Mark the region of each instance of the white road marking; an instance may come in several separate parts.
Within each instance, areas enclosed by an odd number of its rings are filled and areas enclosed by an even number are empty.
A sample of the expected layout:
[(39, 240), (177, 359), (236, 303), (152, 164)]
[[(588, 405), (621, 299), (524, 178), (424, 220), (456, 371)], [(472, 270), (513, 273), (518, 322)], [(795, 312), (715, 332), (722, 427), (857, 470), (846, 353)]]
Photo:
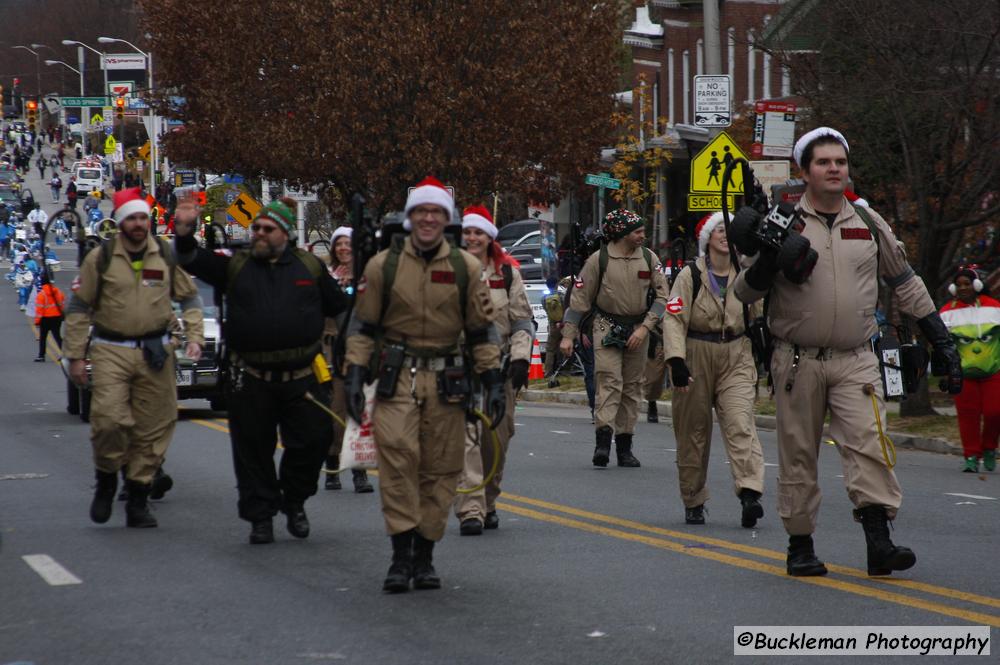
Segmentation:
[(945, 493), (945, 495), (950, 496), (966, 498), (974, 499), (987, 500), (997, 500), (996, 498), (987, 496), (976, 495), (961, 493)]
[(766, 467), (777, 467), (778, 465), (774, 463), (769, 463), (765, 462), (764, 465)]
[(524, 425), (523, 423), (519, 423), (515, 422), (515, 426), (518, 427), (523, 427)]
[(572, 433), (568, 431), (552, 430), (551, 433), (559, 434), (564, 435), (568, 435)]
[(23, 560), (50, 585), (54, 586), (82, 584), (81, 580), (67, 570), (48, 555), (43, 554), (23, 555)]
[(17, 474), (6, 474), (0, 475), (0, 481), (9, 480), (36, 479), (48, 478), (49, 474), (37, 473), (19, 473)]
[(955, 505), (979, 505), (975, 502), (969, 501), (964, 501), (960, 502), (956, 502)]

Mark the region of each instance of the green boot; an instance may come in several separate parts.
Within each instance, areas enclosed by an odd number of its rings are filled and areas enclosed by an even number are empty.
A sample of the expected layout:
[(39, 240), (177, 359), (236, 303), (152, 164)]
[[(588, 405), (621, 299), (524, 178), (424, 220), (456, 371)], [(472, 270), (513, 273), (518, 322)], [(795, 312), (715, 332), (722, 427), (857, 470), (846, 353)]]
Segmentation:
[(975, 456), (970, 456), (965, 458), (965, 462), (963, 472), (970, 473), (978, 473), (978, 458)]
[(996, 449), (983, 450), (983, 466), (985, 470), (991, 472), (996, 469)]

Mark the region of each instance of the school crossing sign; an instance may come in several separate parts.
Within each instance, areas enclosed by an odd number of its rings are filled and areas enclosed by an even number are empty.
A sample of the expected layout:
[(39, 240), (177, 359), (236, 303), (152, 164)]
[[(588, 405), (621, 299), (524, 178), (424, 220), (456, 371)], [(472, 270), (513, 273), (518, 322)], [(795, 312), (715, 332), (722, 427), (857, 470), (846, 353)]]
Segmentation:
[[(726, 132), (722, 132), (706, 146), (692, 159), (690, 171), (690, 192), (688, 196), (688, 211), (713, 211), (722, 209), (721, 195), (723, 174), (730, 163), (739, 158), (748, 159), (746, 155)], [(743, 192), (742, 169), (736, 167), (727, 188), (727, 206), (729, 210), (735, 209), (735, 195)]]

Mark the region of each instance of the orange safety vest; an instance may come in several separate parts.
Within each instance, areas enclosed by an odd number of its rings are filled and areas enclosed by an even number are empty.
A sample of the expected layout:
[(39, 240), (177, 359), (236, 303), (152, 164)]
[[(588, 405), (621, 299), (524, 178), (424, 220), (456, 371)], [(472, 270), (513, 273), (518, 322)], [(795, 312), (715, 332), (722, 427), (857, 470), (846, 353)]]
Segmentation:
[(45, 284), (39, 292), (36, 298), (36, 306), (35, 325), (41, 324), (41, 318), (56, 317), (62, 317), (64, 309), (64, 295), (62, 291), (50, 284)]

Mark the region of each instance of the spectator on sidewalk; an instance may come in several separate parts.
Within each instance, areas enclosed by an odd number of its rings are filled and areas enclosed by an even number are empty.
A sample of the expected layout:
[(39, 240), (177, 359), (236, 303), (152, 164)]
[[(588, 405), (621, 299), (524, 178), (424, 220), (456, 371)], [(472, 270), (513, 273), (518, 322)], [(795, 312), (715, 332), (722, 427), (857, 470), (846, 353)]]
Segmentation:
[(954, 340), (961, 359), (964, 380), (961, 393), (954, 396), (965, 463), (963, 472), (978, 473), (980, 458), (985, 470), (992, 471), (996, 468), (996, 453), (1000, 431), (1000, 302), (986, 295), (983, 282), (974, 266), (961, 266), (948, 290), (954, 298), (941, 308), (941, 316)]

